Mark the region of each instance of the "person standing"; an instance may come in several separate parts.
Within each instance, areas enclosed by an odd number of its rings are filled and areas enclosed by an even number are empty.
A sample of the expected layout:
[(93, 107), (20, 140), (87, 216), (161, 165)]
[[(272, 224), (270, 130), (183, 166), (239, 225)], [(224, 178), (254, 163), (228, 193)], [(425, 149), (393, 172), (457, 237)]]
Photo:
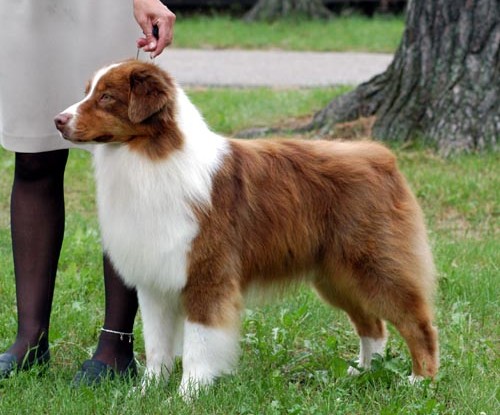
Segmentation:
[[(53, 116), (70, 103), (80, 99), (85, 82), (96, 69), (111, 62), (135, 56), (136, 46), (156, 57), (172, 42), (175, 16), (160, 0), (36, 0), (3, 0), (0, 4), (0, 33), (4, 43), (0, 51), (0, 144), (6, 149), (15, 152), (15, 167), (11, 198), (11, 229), (16, 291), (18, 327), (15, 341), (0, 357), (0, 379), (10, 376), (18, 370), (26, 370), (37, 364), (45, 364), (50, 360), (49, 341), (49, 325), (56, 273), (64, 233), (65, 215), (63, 184), (64, 174), (69, 148), (75, 146), (60, 137), (53, 125)], [(133, 353), (133, 325), (138, 306), (135, 291), (126, 287), (104, 254), (103, 267), (105, 286), (105, 316), (97, 347), (92, 358), (84, 363), (74, 379), (75, 384), (99, 382), (105, 376), (135, 375), (136, 369)], [(144, 35), (137, 40), (140, 29)], [(152, 33), (157, 28), (157, 39)]]

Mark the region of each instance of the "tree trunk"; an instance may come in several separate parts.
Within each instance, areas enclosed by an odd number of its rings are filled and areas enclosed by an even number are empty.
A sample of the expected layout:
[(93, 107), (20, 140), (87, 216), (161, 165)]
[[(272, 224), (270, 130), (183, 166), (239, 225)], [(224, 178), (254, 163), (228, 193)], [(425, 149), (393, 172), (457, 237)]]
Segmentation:
[(376, 120), (373, 128), (373, 136), (378, 139), (405, 140), (421, 137), (431, 141), (445, 154), (466, 150), (467, 151), (492, 147), (496, 149), (500, 131), (500, 0), (410, 0), (408, 4), (406, 26), (402, 41), (389, 68), (383, 73), (360, 85), (353, 91), (332, 101), (328, 106), (315, 115), (310, 127), (326, 133), (338, 122), (351, 121), (362, 116), (375, 116)]
[(325, 19), (330, 18), (332, 14), (324, 5), (322, 0), (259, 0), (255, 5), (245, 16), (245, 20), (251, 21), (256, 20), (275, 20), (279, 18), (299, 15), (308, 17)]

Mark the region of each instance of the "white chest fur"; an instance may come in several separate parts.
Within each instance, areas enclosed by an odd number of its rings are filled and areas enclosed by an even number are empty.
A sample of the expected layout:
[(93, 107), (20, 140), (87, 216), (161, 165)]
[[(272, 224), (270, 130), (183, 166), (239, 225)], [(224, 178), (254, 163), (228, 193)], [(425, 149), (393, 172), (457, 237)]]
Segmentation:
[(127, 284), (131, 286), (146, 286), (164, 292), (177, 292), (184, 287), (187, 277), (187, 258), (191, 244), (200, 229), (191, 206), (211, 204), (212, 176), (217, 170), (228, 147), (225, 139), (206, 130), (187, 135), (183, 148), (173, 153), (165, 160), (153, 162), (141, 154), (129, 150), (127, 146), (107, 145), (100, 146), (95, 150), (94, 159), (97, 183), (98, 208), (104, 249), (109, 255), (114, 265)]

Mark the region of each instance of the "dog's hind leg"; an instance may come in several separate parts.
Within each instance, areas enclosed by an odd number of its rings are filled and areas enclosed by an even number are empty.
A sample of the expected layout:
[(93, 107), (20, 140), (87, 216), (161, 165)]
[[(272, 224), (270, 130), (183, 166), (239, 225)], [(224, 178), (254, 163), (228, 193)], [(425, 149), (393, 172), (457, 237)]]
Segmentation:
[(173, 294), (170, 299), (169, 297), (152, 289), (137, 289), (138, 297), (143, 323), (143, 328), (147, 365), (144, 378), (143, 387), (147, 387), (148, 382), (162, 378), (168, 380), (173, 367), (177, 333), (181, 328), (181, 324), (182, 316), (180, 308), (179, 296)]
[[(371, 362), (375, 354), (383, 355), (387, 340), (387, 332), (384, 321), (376, 316), (365, 311), (363, 307), (350, 294), (348, 289), (342, 290), (343, 281), (336, 285), (332, 284), (330, 277), (317, 280), (314, 284), (318, 294), (328, 303), (345, 311), (348, 315), (360, 338), (360, 349), (357, 364), (358, 368), (367, 369), (371, 368)], [(356, 375), (360, 373), (358, 369), (352, 366), (348, 368), (349, 375)]]
[[(383, 355), (387, 341), (387, 333), (384, 321), (359, 309), (357, 310), (353, 309), (346, 310), (360, 338), (360, 350), (357, 362), (359, 368), (366, 369), (370, 369), (372, 360), (375, 354)], [(349, 375), (355, 375), (359, 374), (359, 370), (356, 368), (351, 366), (348, 370)]]
[(403, 255), (378, 262), (374, 261), (359, 268), (359, 273), (355, 279), (358, 283), (358, 289), (368, 310), (394, 325), (406, 342), (412, 357), (413, 367), (411, 380), (423, 377), (435, 377), (439, 364), (437, 331), (433, 325), (432, 299), (433, 293), (433, 268), (429, 265), (431, 261), (419, 261), (418, 257), (407, 254), (407, 258), (412, 259), (402, 262)]
[[(437, 332), (432, 323), (433, 316), (431, 303), (432, 291), (432, 278), (420, 273), (425, 272), (424, 267), (412, 266), (401, 266), (398, 256), (397, 260), (384, 258), (384, 261), (376, 261), (366, 262), (353, 271), (350, 291), (355, 294), (359, 302), (368, 313), (393, 324), (405, 340), (411, 353), (413, 365), (412, 380), (422, 377), (434, 377), (439, 365)], [(358, 321), (356, 316), (349, 312), (351, 318), (354, 322), (360, 333), (362, 333), (362, 322)]]
[(432, 315), (427, 304), (421, 302), (414, 310), (401, 308), (398, 314), (391, 316), (391, 321), (395, 326), (405, 340), (410, 350), (413, 364), (410, 380), (412, 383), (424, 377), (434, 377), (437, 372), (439, 364), (438, 339), (436, 328), (432, 325)]

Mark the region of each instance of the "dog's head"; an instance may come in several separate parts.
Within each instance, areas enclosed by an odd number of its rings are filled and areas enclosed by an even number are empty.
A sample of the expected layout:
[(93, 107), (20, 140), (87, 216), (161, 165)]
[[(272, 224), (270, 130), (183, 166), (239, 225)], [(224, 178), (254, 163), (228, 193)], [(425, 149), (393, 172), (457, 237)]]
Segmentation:
[(169, 147), (178, 147), (180, 138), (175, 125), (175, 109), (176, 87), (170, 76), (156, 65), (136, 60), (131, 60), (101, 68), (87, 84), (84, 99), (68, 108), (54, 118), (56, 126), (64, 138), (76, 143), (127, 143), (133, 146), (142, 148), (150, 146), (153, 142), (157, 143), (162, 136), (164, 141), (169, 141)]

